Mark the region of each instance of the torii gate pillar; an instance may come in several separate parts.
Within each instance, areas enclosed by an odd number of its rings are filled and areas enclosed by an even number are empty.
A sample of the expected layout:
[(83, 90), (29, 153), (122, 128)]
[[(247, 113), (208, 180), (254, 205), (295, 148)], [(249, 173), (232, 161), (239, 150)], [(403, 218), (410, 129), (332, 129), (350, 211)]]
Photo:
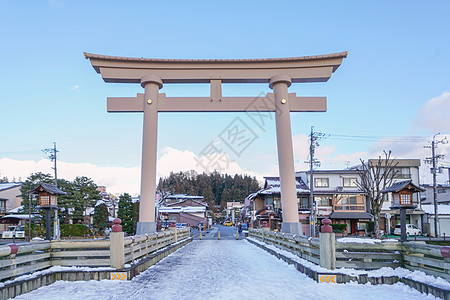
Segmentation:
[(154, 183), (156, 182), (157, 146), (158, 105), (158, 93), (163, 84), (161, 79), (155, 76), (144, 76), (141, 80), (141, 86), (145, 88), (144, 101), (143, 135), (142, 146), (141, 177), (141, 187), (140, 200), (139, 221), (137, 224), (137, 233), (143, 233), (156, 232), (155, 211), (155, 199), (156, 187)]
[(281, 195), (281, 202), (283, 214), (282, 232), (297, 234), (302, 234), (301, 225), (299, 222), (297, 203), (297, 195), (295, 177), (293, 149), (289, 105), (288, 88), (291, 84), (291, 80), (290, 76), (273, 76), (269, 82), (269, 87), (273, 89), (274, 93), (277, 146), (279, 168)]

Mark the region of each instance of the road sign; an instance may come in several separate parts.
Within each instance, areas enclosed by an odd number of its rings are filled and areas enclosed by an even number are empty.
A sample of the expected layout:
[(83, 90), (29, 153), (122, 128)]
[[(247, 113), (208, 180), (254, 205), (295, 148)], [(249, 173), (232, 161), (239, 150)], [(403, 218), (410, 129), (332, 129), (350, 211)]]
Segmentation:
[(391, 219), (391, 214), (390, 213), (386, 213), (385, 216), (386, 219)]
[(125, 272), (111, 272), (110, 275), (110, 279), (113, 280), (123, 281), (127, 280), (127, 273)]
[(330, 282), (336, 283), (336, 275), (322, 274), (318, 274), (318, 276), (319, 280), (317, 281), (324, 283), (332, 283)]

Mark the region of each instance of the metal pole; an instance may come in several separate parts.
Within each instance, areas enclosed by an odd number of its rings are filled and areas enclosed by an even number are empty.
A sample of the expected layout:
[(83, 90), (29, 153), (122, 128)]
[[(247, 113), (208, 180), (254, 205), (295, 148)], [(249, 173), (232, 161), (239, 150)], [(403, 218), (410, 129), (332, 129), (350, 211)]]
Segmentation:
[[(55, 208), (55, 215), (54, 234), (54, 239), (60, 239), (60, 224), (58, 214), (58, 208)], [(58, 184), (57, 183), (57, 155), (56, 142), (53, 142), (54, 146), (53, 150), (54, 164), (54, 185), (57, 189)]]
[(432, 150), (432, 159), (433, 173), (432, 171), (433, 177), (433, 185), (434, 213), (435, 217), (434, 220), (435, 236), (438, 237), (439, 235), (439, 228), (437, 199), (436, 178), (436, 167), (435, 146), (435, 140), (436, 134), (435, 136), (434, 134), (431, 148)]
[(30, 191), (29, 196), (29, 223), (28, 238), (29, 243), (31, 240), (31, 202), (32, 194)]
[(315, 209), (313, 191), (314, 187), (313, 176), (313, 159), (314, 155), (313, 138), (313, 126), (311, 126), (310, 145), (310, 202), (310, 235), (311, 237), (315, 235), (315, 229), (314, 231), (315, 223)]

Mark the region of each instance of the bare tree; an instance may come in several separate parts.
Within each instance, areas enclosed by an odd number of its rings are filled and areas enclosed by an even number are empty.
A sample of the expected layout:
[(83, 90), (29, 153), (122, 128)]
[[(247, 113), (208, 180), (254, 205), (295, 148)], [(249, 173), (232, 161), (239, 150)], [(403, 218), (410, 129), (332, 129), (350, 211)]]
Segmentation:
[(379, 221), (381, 209), (385, 199), (381, 191), (382, 191), (391, 185), (398, 171), (396, 167), (398, 163), (395, 159), (391, 159), (391, 151), (388, 152), (384, 151), (384, 159), (380, 155), (377, 160), (370, 160), (364, 163), (364, 160), (360, 160), (362, 164), (359, 170), (360, 180), (357, 184), (360, 189), (365, 193), (367, 201), (369, 201), (374, 219), (374, 229), (376, 238), (381, 238), (381, 233), (379, 227)]

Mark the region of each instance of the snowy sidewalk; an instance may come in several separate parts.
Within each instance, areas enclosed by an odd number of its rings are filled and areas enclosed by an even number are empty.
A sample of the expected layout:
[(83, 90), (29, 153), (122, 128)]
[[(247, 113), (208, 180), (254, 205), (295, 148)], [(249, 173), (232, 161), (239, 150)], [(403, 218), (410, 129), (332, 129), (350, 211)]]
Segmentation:
[(406, 299), (410, 300), (419, 299), (437, 299), (431, 296), (427, 296), (400, 283), (391, 286), (387, 285), (329, 284), (319, 284), (298, 271), (294, 267), (287, 264), (244, 240), (205, 240), (192, 242), (161, 261), (129, 282), (104, 281), (70, 282), (59, 281), (54, 284), (20, 296), (14, 299), (171, 299), (284, 299), (351, 299)]

